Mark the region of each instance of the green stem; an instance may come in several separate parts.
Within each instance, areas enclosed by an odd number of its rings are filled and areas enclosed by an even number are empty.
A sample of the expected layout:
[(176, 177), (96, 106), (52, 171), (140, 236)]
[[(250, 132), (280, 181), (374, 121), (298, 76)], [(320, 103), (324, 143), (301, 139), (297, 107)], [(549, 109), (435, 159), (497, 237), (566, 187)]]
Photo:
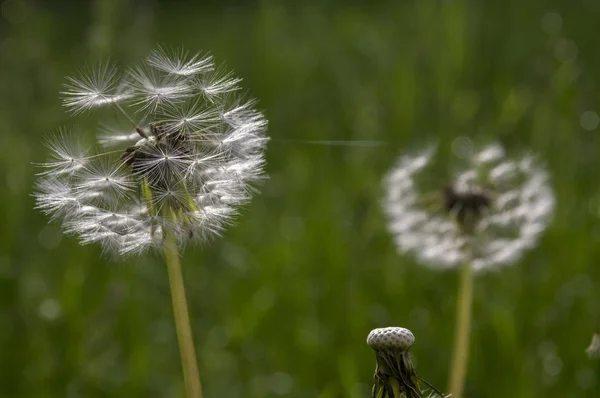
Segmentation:
[(191, 329), (186, 299), (184, 285), (177, 244), (171, 232), (167, 231), (164, 242), (164, 248), (169, 278), (175, 322), (179, 345), (187, 397), (190, 398), (202, 398), (202, 393), (197, 362)]
[(450, 370), (450, 381), (449, 392), (452, 393), (452, 398), (462, 398), (467, 367), (469, 351), (469, 345), (471, 329), (472, 308), (473, 286), (473, 272), (469, 261), (463, 265), (460, 276), (460, 285), (457, 300), (457, 313), (455, 329), (455, 336), (454, 349), (452, 363)]

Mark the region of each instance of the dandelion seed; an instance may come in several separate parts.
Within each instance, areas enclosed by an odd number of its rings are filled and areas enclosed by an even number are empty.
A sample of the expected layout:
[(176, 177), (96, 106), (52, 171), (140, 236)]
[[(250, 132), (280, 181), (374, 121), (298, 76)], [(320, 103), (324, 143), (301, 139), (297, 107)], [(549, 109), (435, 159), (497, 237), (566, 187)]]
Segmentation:
[[(222, 119), (217, 110), (212, 107), (207, 107), (205, 101), (202, 101), (197, 98), (193, 99), (177, 106), (172, 105), (165, 107), (164, 114), (161, 118), (165, 121), (163, 125), (168, 131), (174, 132), (178, 132), (186, 134), (199, 133), (210, 133), (213, 127), (218, 127)], [(246, 118), (245, 123), (250, 123)]]
[(171, 52), (161, 47), (151, 52), (147, 59), (147, 63), (151, 66), (159, 70), (172, 74), (183, 76), (192, 76), (208, 72), (214, 69), (213, 57), (210, 55), (205, 55), (197, 54), (192, 56), (183, 48), (178, 51)]
[(177, 75), (166, 74), (148, 65), (143, 65), (129, 70), (127, 83), (133, 94), (134, 104), (139, 106), (138, 111), (156, 112), (166, 106), (176, 104), (181, 102), (193, 93), (189, 86), (187, 79), (183, 79)]
[(123, 164), (111, 164), (108, 158), (94, 158), (81, 170), (77, 174), (76, 178), (81, 181), (77, 185), (73, 187), (74, 192), (82, 198), (94, 196), (104, 199), (108, 203), (115, 203), (126, 198), (130, 194), (135, 191), (136, 183), (131, 175)]
[(240, 89), (239, 84), (242, 79), (235, 77), (232, 73), (227, 71), (224, 67), (219, 67), (195, 80), (196, 87), (207, 96), (207, 97), (211, 102), (213, 97), (233, 92)]
[(98, 136), (98, 142), (101, 146), (105, 147), (116, 146), (128, 143), (132, 144), (136, 142), (140, 139), (140, 134), (135, 129), (131, 127), (128, 129), (121, 129), (104, 123), (100, 125), (100, 133)]
[(56, 176), (60, 175), (71, 174), (83, 168), (88, 160), (89, 149), (86, 149), (75, 134), (69, 132), (63, 128), (58, 134), (49, 138), (46, 145), (51, 150), (51, 161), (39, 165), (47, 169), (40, 175)]
[(79, 78), (67, 77), (68, 82), (65, 85), (66, 90), (60, 93), (63, 95), (63, 105), (75, 114), (88, 110), (95, 107), (118, 103), (131, 97), (120, 82), (118, 75), (118, 69), (109, 62), (96, 65), (87, 70), (81, 70)]

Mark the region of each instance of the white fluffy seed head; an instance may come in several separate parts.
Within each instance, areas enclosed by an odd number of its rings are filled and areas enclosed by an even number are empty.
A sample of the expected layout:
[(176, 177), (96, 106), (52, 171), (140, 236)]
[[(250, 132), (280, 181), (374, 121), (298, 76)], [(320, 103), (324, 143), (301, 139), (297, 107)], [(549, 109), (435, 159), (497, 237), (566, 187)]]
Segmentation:
[(240, 207), (248, 202), (255, 191), (254, 184), (265, 178), (264, 174), (267, 119), (255, 109), (256, 101), (242, 96), (239, 90), (241, 80), (221, 67), (216, 67), (211, 55), (190, 55), (184, 50), (171, 52), (159, 47), (136, 67), (121, 70), (109, 63), (97, 65), (75, 78), (69, 78), (62, 95), (64, 106), (74, 114), (103, 107), (112, 108), (110, 121), (117, 117), (115, 128), (103, 120), (99, 138), (99, 146), (110, 146), (110, 150), (97, 150), (81, 145), (77, 134), (64, 131), (50, 138), (48, 146), (52, 153), (50, 161), (43, 163), (35, 193), (38, 208), (62, 223), (65, 232), (79, 236), (82, 243), (99, 242), (106, 251), (122, 255), (139, 253), (161, 245), (166, 228), (174, 234), (181, 245), (189, 241), (203, 242), (219, 234), (232, 222)]
[(386, 350), (393, 351), (407, 351), (414, 342), (415, 338), (411, 331), (405, 328), (399, 327), (388, 327), (384, 328), (378, 328), (371, 331), (367, 338), (367, 344), (376, 351)]
[(596, 333), (594, 333), (591, 344), (590, 345), (586, 350), (586, 352), (591, 359), (596, 359), (600, 358), (600, 334)]
[[(382, 205), (388, 217), (388, 226), (400, 253), (414, 255), (420, 263), (430, 266), (448, 268), (457, 267), (469, 260), (476, 271), (516, 262), (526, 250), (536, 245), (540, 237), (551, 221), (556, 198), (550, 185), (550, 176), (534, 156), (527, 154), (520, 157), (508, 157), (503, 148), (496, 143), (476, 150), (466, 159), (455, 161), (464, 163), (451, 178), (451, 192), (459, 197), (458, 205), (452, 204), (452, 209), (443, 208), (449, 203), (444, 203), (444, 178), (435, 186), (424, 186), (434, 179), (427, 167), (434, 163), (435, 148), (428, 148), (414, 154), (403, 154), (386, 176), (383, 183), (386, 195)], [(484, 201), (479, 204), (472, 199), (478, 197)], [(445, 169), (455, 169), (453, 163)], [(465, 233), (468, 220), (469, 233)]]

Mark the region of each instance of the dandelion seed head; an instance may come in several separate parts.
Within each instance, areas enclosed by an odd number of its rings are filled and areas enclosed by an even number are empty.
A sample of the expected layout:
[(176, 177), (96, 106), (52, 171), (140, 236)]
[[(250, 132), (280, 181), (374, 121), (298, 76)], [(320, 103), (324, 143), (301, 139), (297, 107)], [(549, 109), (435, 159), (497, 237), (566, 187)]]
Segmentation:
[(159, 48), (150, 54), (141, 65), (121, 71), (112, 63), (100, 64), (81, 72), (78, 78), (69, 78), (62, 93), (64, 106), (74, 114), (102, 107), (111, 108), (120, 121), (114, 128), (104, 120), (98, 138), (99, 149), (85, 146), (79, 141), (80, 133), (63, 130), (49, 139), (50, 160), (42, 164), (34, 194), (39, 209), (61, 223), (65, 233), (78, 236), (82, 244), (99, 243), (106, 252), (124, 255), (140, 253), (161, 245), (166, 232), (173, 233), (181, 246), (191, 241), (203, 242), (222, 233), (233, 221), (241, 206), (249, 202), (256, 190), (255, 184), (265, 178), (264, 172), (267, 120), (255, 109), (256, 101), (246, 98), (238, 92), (240, 80), (222, 67), (216, 67), (211, 55), (191, 55), (182, 49), (174, 52)]
[(600, 358), (600, 334), (596, 333), (594, 333), (591, 344), (590, 345), (586, 350), (586, 352), (591, 359), (596, 359)]
[(456, 170), (449, 183), (426, 187), (423, 181), (429, 181), (427, 168), (433, 164), (435, 149), (429, 148), (417, 153), (403, 155), (385, 177), (384, 186), (386, 193), (383, 205), (388, 218), (388, 227), (400, 252), (414, 255), (419, 262), (436, 267), (453, 268), (469, 260), (475, 270), (515, 263), (525, 251), (535, 246), (540, 236), (547, 227), (553, 214), (555, 199), (549, 180), (549, 175), (533, 155), (510, 158), (499, 144), (493, 144), (478, 150), (474, 149), (469, 158), (463, 161), (463, 167)]

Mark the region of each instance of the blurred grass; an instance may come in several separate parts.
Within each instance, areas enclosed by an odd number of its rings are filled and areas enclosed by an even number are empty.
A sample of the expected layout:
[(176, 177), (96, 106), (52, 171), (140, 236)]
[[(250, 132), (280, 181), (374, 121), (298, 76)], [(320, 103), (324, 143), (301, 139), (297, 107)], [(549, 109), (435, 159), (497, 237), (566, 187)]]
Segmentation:
[[(582, 113), (598, 110), (600, 71), (598, 2), (580, 0), (574, 4), (555, 1), (494, 1), (336, 2), (178, 2), (97, 0), (93, 2), (4, 0), (0, 25), (0, 308), (0, 397), (180, 397), (183, 389), (165, 269), (158, 255), (117, 261), (100, 256), (99, 247), (81, 247), (32, 207), (33, 163), (46, 158), (43, 136), (63, 125), (93, 126), (93, 119), (67, 116), (57, 95), (64, 78), (86, 63), (108, 56), (125, 64), (136, 61), (157, 43), (210, 51), (240, 74), (270, 120), (269, 181), (225, 237), (201, 248), (188, 248), (183, 263), (206, 397), (368, 397), (375, 357), (364, 341), (371, 328), (401, 324), (417, 335), (413, 351), (419, 374), (435, 385), (445, 387), (451, 347), (457, 272), (432, 270), (396, 253), (379, 206), (381, 177), (399, 153), (435, 139), (449, 145), (458, 136), (480, 141), (496, 139), (517, 151), (524, 147), (538, 152), (551, 170), (558, 199), (556, 219), (540, 245), (515, 266), (477, 275), (472, 350), (466, 391), (468, 397), (597, 397), (600, 392), (600, 365), (584, 356), (600, 311), (600, 191), (597, 183), (600, 166), (598, 128), (583, 129)], [(295, 140), (377, 140), (385, 143), (376, 147), (337, 147), (302, 144)]]

